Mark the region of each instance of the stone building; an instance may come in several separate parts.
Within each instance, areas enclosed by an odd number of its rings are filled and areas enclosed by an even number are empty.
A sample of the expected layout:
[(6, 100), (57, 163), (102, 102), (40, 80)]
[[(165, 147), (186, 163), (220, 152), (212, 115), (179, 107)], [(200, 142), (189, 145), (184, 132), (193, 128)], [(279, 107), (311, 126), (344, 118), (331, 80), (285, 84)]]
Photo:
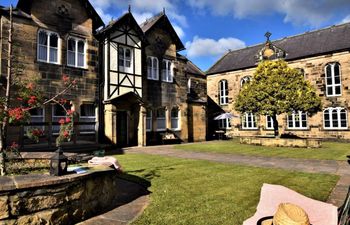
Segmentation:
[[(53, 1), (41, 0), (19, 0), (17, 6), (13, 12), (13, 37), (14, 63), (20, 68), (17, 75), (22, 79), (32, 81), (36, 80), (48, 99), (58, 92), (62, 87), (61, 81), (63, 73), (77, 80), (79, 88), (71, 91), (63, 97), (69, 100), (77, 113), (76, 121), (81, 123), (75, 130), (74, 142), (80, 139), (96, 142), (97, 124), (98, 117), (96, 113), (99, 100), (98, 78), (99, 74), (99, 49), (98, 42), (94, 36), (95, 29), (105, 25), (88, 0), (57, 0)], [(45, 130), (45, 136), (42, 141), (50, 145), (45, 147), (54, 147), (55, 137), (59, 129), (58, 120), (65, 115), (61, 107), (57, 105), (48, 105), (44, 108), (31, 111), (31, 123)], [(1, 76), (6, 78), (7, 64), (7, 57), (9, 21), (9, 9), (2, 7), (0, 11), (0, 56), (1, 60), (0, 67)], [(9, 141), (17, 141), (22, 147), (26, 144), (25, 131), (29, 127), (11, 127)]]
[[(237, 136), (266, 135), (273, 135), (273, 126), (271, 118), (267, 116), (248, 113), (241, 115), (233, 109), (235, 99), (244, 83), (249, 81), (252, 77), (258, 62), (265, 59), (283, 59), (287, 61), (290, 67), (300, 69), (306, 78), (316, 88), (318, 95), (322, 98), (323, 107), (322, 111), (311, 117), (303, 112), (293, 112), (289, 115), (278, 115), (280, 133), (287, 133), (303, 137), (308, 137), (330, 139), (350, 139), (350, 134), (348, 118), (350, 107), (350, 93), (349, 89), (350, 83), (350, 23), (348, 23), (285, 38), (271, 42), (269, 38), (271, 34), (267, 33), (267, 39), (265, 43), (229, 52), (225, 55), (208, 70), (207, 75), (208, 100), (210, 112), (208, 118), (209, 123), (210, 137), (214, 135), (214, 130), (225, 129), (228, 135)], [(229, 112), (240, 117), (229, 120), (213, 121), (214, 117), (223, 112)]]
[(144, 145), (177, 142), (198, 141), (206, 139), (206, 77), (196, 66), (185, 57), (177, 53), (185, 48), (164, 12), (159, 14), (138, 26), (130, 11), (100, 31), (98, 35), (100, 40), (103, 57), (103, 74), (102, 79), (103, 87), (104, 131), (108, 142), (121, 146)]

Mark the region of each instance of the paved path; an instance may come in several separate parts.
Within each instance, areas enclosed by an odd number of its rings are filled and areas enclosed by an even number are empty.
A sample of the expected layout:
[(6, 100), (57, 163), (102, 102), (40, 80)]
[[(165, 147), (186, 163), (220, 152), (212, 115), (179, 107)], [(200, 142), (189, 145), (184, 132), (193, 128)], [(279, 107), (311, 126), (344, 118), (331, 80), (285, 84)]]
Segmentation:
[(296, 159), (276, 157), (249, 156), (230, 154), (211, 153), (201, 152), (195, 152), (179, 150), (175, 150), (172, 145), (166, 146), (136, 147), (127, 149), (125, 153), (138, 153), (147, 154), (190, 159), (196, 159), (212, 161), (224, 163), (237, 164), (261, 167), (274, 168), (280, 168), (288, 170), (298, 171), (312, 173), (320, 173), (335, 174), (340, 176), (340, 179), (329, 197), (328, 202), (340, 207), (342, 205), (347, 193), (350, 182), (350, 167), (346, 161), (325, 160), (303, 159)]
[(145, 208), (148, 206), (149, 202), (149, 196), (142, 196), (129, 203), (116, 208), (106, 213), (97, 216), (80, 223), (77, 224), (80, 225), (126, 225), (130, 223), (136, 219), (139, 215), (141, 215)]

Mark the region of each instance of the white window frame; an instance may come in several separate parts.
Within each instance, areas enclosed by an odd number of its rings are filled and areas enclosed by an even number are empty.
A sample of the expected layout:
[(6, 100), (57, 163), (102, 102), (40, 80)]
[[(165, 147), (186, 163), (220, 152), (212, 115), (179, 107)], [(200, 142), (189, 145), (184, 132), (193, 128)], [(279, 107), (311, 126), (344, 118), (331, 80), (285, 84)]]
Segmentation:
[(266, 130), (273, 130), (274, 128), (274, 122), (272, 116), (267, 115), (266, 118)]
[[(298, 130), (303, 130), (308, 129), (308, 117), (307, 113), (300, 111), (296, 112), (292, 112), (292, 114), (288, 115), (287, 116), (287, 128), (293, 130), (291, 129)], [(306, 121), (306, 126), (303, 126), (303, 121)], [(305, 120), (302, 120), (302, 118), (305, 114)], [(292, 126), (290, 126), (290, 121), (292, 124)], [(297, 123), (299, 123), (299, 126), (297, 126)], [(291, 118), (291, 122), (290, 120)]]
[[(133, 49), (131, 47), (123, 46), (122, 45), (118, 47), (118, 53), (117, 57), (118, 63), (118, 67), (119, 71), (129, 73), (133, 73), (133, 57), (134, 57), (133, 53)], [(130, 52), (130, 59), (127, 58), (126, 55), (126, 50), (129, 50)], [(123, 56), (121, 59), (120, 56), (120, 49), (123, 49)], [(130, 61), (130, 67), (124, 66), (126, 65), (128, 61)], [(120, 65), (119, 61), (123, 61), (123, 66)]]
[(241, 78), (240, 84), (241, 88), (245, 83), (249, 83), (252, 79), (252, 77), (250, 76), (243, 76), (245, 77)]
[(219, 104), (222, 105), (227, 105), (228, 103), (228, 97), (229, 93), (228, 86), (228, 81), (226, 80), (220, 80), (219, 83)]
[[(162, 64), (162, 81), (170, 83), (174, 82), (173, 81), (173, 63), (172, 61), (167, 59), (163, 59)], [(164, 62), (165, 64), (165, 68), (163, 68)]]
[[(148, 132), (152, 131), (152, 121), (153, 123), (152, 119), (152, 115), (153, 111), (151, 110), (147, 110), (146, 113), (146, 131)], [(151, 125), (149, 126), (151, 127), (147, 128), (147, 124)]]
[[(252, 113), (244, 113), (242, 117), (241, 116), (241, 121), (242, 129), (253, 130), (257, 129), (258, 128), (257, 125), (257, 120), (256, 115), (255, 115)], [(248, 125), (251, 123), (251, 126)]]
[(228, 130), (231, 129), (231, 125), (230, 120), (231, 119), (228, 118), (224, 119), (218, 120), (218, 125), (219, 129), (224, 129)]
[[(325, 76), (326, 92), (326, 96), (329, 97), (341, 96), (342, 94), (342, 84), (341, 77), (342, 79), (341, 70), (341, 66), (339, 63), (335, 62), (336, 63), (330, 63), (326, 65), (324, 69), (325, 71)], [(335, 70), (334, 68), (337, 64), (339, 68), (339, 83), (336, 84), (335, 81)], [(331, 84), (327, 84), (327, 69), (330, 65), (331, 69), (331, 75), (330, 73), (331, 79)], [(339, 87), (340, 87), (340, 92), (339, 94), (335, 94), (336, 88)], [(331, 88), (333, 94), (329, 94), (328, 92), (328, 88)]]
[[(70, 66), (80, 68), (86, 68), (87, 63), (86, 62), (87, 56), (86, 52), (87, 52), (87, 43), (85, 39), (75, 37), (71, 36), (70, 35), (67, 39), (67, 65)], [(79, 66), (78, 63), (78, 55), (82, 53), (79, 53), (78, 50), (78, 42), (80, 42), (81, 40), (84, 44), (84, 51), (83, 60), (84, 58), (83, 66)], [(68, 50), (68, 43), (70, 40), (74, 40), (75, 44), (75, 50), (73, 51)], [(75, 58), (75, 64), (70, 64), (69, 61), (69, 53), (73, 53)]]
[[(79, 108), (80, 108), (80, 122), (94, 122), (96, 123), (96, 108), (95, 104), (91, 103), (85, 103), (81, 104)], [(91, 105), (95, 108), (94, 109), (95, 116), (82, 116), (82, 111), (81, 109), (83, 105)], [(94, 126), (94, 131), (80, 131), (81, 134), (94, 134), (96, 131), (96, 124)], [(83, 130), (87, 130), (85, 129), (80, 129), (82, 128), (92, 126), (90, 125), (79, 125), (79, 129)], [(87, 121), (84, 121), (85, 120)]]
[[(170, 110), (171, 124), (171, 129), (176, 131), (181, 130), (180, 121), (180, 109), (177, 107), (173, 107), (171, 111)], [(177, 117), (173, 117), (172, 112), (174, 111), (172, 110), (177, 110)], [(177, 127), (173, 127), (173, 121), (176, 121)]]
[[(62, 47), (61, 43), (61, 39), (58, 33), (55, 32), (42, 29), (39, 29), (37, 35), (37, 61), (42, 62), (54, 64), (60, 64), (61, 58), (61, 47)], [(40, 46), (44, 46), (46, 45), (41, 45), (39, 41), (39, 36), (41, 32), (45, 32), (47, 36), (47, 43), (46, 47), (47, 49), (46, 58), (47, 56), (46, 60), (44, 59), (40, 59), (39, 56)], [(53, 47), (50, 47), (50, 36), (52, 35), (57, 35), (57, 48)], [(51, 61), (50, 60), (50, 55), (51, 49), (56, 49), (57, 53), (57, 62)]]
[[(159, 80), (159, 62), (157, 57), (149, 56), (147, 58), (147, 78), (150, 80)], [(151, 65), (149, 65), (149, 60), (151, 61)]]
[[(346, 109), (341, 107), (337, 107), (333, 108), (334, 107), (328, 107), (330, 108), (326, 108), (323, 112), (323, 125), (324, 129), (337, 130), (343, 130), (348, 129), (348, 113)], [(345, 111), (345, 118), (346, 126), (344, 127), (341, 126), (341, 121), (342, 123), (341, 116), (342, 111)], [(325, 113), (327, 110), (329, 114), (329, 122), (330, 126), (328, 127), (326, 127)], [(336, 111), (338, 120), (335, 122), (338, 124), (334, 124), (333, 117), (333, 111)]]
[[(155, 130), (160, 131), (165, 131), (167, 128), (167, 121), (166, 117), (167, 119), (166, 113), (168, 111), (164, 108), (161, 108), (157, 109), (156, 113), (157, 129)], [(160, 117), (158, 116), (158, 112), (159, 110), (163, 110), (164, 112), (164, 117)], [(159, 128), (159, 126), (158, 126), (161, 121), (164, 121), (161, 123), (164, 123), (164, 128)]]

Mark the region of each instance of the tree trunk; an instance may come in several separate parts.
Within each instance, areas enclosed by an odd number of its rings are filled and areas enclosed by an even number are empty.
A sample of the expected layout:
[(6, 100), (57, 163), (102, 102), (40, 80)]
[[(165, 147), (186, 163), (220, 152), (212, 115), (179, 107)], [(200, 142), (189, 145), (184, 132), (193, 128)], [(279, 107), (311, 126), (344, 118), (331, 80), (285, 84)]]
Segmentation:
[(5, 157), (4, 146), (3, 144), (4, 142), (2, 128), (0, 128), (0, 175), (5, 177), (6, 173)]
[[(6, 100), (4, 106), (4, 111), (6, 111), (9, 109), (11, 93), (11, 89), (12, 73), (11, 68), (12, 70), (12, 34), (13, 30), (12, 9), (12, 4), (10, 7), (10, 23), (8, 40), (7, 71), (6, 91), (6, 95), (5, 96)], [(8, 120), (8, 116), (6, 115), (1, 125), (0, 132), (0, 175), (2, 176), (6, 175), (5, 154), (6, 144), (7, 132)]]
[(272, 117), (274, 130), (274, 136), (277, 138), (279, 136), (278, 125), (277, 116), (275, 113)]

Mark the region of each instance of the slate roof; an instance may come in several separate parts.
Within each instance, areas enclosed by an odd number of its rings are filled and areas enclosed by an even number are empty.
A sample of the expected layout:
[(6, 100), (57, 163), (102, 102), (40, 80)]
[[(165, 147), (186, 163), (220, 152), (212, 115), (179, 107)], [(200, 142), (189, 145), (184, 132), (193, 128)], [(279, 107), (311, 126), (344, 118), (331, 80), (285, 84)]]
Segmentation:
[[(104, 26), (104, 23), (101, 18), (96, 11), (89, 1), (90, 0), (80, 0), (84, 7), (86, 8), (87, 12), (92, 19), (93, 17), (93, 22), (94, 30), (102, 26)], [(19, 0), (17, 4), (17, 8), (24, 12), (28, 14), (31, 14), (30, 9), (31, 9), (31, 5), (33, 1), (34, 0)]]
[(195, 65), (194, 63), (189, 60), (187, 62), (186, 68), (187, 72), (191, 74), (205, 76), (204, 72)]
[(105, 36), (112, 32), (113, 32), (117, 29), (115, 28), (121, 25), (121, 24), (126, 23), (132, 26), (139, 36), (141, 40), (145, 43), (146, 43), (146, 39), (144, 34), (140, 27), (137, 23), (131, 12), (127, 12), (120, 17), (115, 20), (111, 21), (108, 25), (97, 32), (97, 36)]
[(174, 29), (164, 11), (160, 13), (140, 24), (140, 26), (143, 31), (146, 35), (147, 37), (147, 33), (154, 27), (156, 27), (156, 25), (162, 21), (164, 22), (162, 25), (162, 29), (168, 29), (168, 32), (171, 37), (172, 37), (176, 44), (176, 50), (179, 51), (184, 50), (185, 48), (181, 40)]
[[(287, 61), (335, 52), (350, 50), (350, 23), (346, 23), (344, 24), (338, 25), (322, 29), (304, 33), (299, 35), (287, 37), (279, 40), (272, 41), (272, 44), (286, 51), (287, 55), (285, 59)], [(237, 50), (231, 51), (226, 54), (220, 59), (207, 71), (207, 75), (210, 75), (225, 72), (255, 67), (257, 64), (255, 57), (264, 46), (265, 42), (257, 45)]]

